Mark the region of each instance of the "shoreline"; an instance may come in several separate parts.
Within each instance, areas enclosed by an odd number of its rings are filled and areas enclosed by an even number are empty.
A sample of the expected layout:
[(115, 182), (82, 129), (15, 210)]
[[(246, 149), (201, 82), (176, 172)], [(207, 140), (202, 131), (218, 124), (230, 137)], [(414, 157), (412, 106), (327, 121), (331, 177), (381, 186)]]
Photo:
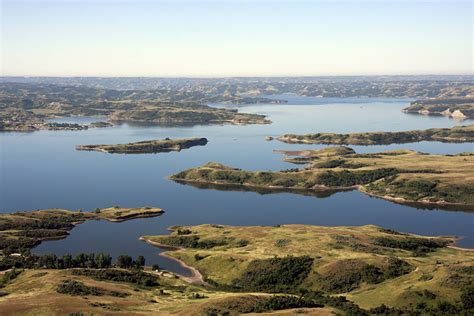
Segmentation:
[(168, 138), (162, 139), (154, 139), (142, 141), (117, 144), (103, 144), (81, 145), (76, 145), (75, 149), (79, 151), (94, 151), (113, 154), (149, 154), (175, 152), (179, 152), (182, 150), (191, 148), (197, 146), (204, 146), (208, 144), (208, 139), (203, 137), (195, 137), (193, 138), (180, 138), (172, 139)]
[(142, 236), (138, 239), (159, 248), (165, 250), (165, 252), (160, 253), (157, 255), (171, 260), (177, 263), (181, 266), (191, 271), (191, 276), (186, 276), (172, 271), (164, 270), (174, 274), (184, 281), (190, 283), (190, 284), (209, 285), (208, 283), (204, 281), (204, 277), (199, 270), (193, 267), (188, 265), (183, 261), (166, 254), (166, 251), (171, 250), (177, 251), (183, 249), (183, 248), (169, 246), (156, 242), (150, 240)]
[(275, 190), (279, 190), (283, 192), (301, 191), (306, 192), (316, 192), (341, 191), (356, 190), (369, 196), (379, 198), (396, 203), (403, 204), (401, 205), (423, 206), (427, 207), (431, 206), (436, 207), (461, 207), (466, 209), (458, 211), (474, 212), (474, 205), (470, 204), (453, 203), (442, 201), (435, 202), (427, 201), (416, 201), (410, 200), (400, 197), (383, 196), (370, 193), (363, 189), (361, 185), (357, 185), (344, 187), (330, 187), (322, 185), (317, 185), (310, 188), (297, 188), (278, 186), (248, 185), (250, 184), (232, 184), (213, 181), (206, 181), (183, 179), (176, 179), (171, 176), (167, 178), (178, 182), (189, 183), (208, 184), (222, 186), (234, 186), (246, 188), (257, 188)]
[(453, 249), (461, 251), (474, 251), (474, 248), (466, 248), (455, 246), (455, 242), (453, 245), (448, 245), (447, 248)]
[(365, 190), (360, 186), (356, 188), (360, 192), (368, 195), (368, 196), (382, 199), (403, 205), (409, 206), (420, 207), (424, 206), (443, 207), (443, 206), (447, 208), (452, 207), (457, 207), (466, 208), (463, 210), (453, 210), (455, 211), (474, 212), (474, 205), (470, 204), (465, 204), (448, 202), (442, 201), (434, 202), (423, 200), (425, 201), (420, 201), (408, 200), (402, 197), (395, 197), (384, 195), (379, 195), (369, 192)]
[[(142, 235), (139, 239), (147, 243), (162, 249), (166, 252), (159, 253), (158, 256), (169, 259), (179, 264), (180, 266), (190, 270), (192, 274), (191, 276), (185, 276), (179, 273), (167, 270), (162, 270), (172, 273), (182, 280), (191, 284), (210, 285), (204, 281), (204, 278), (200, 271), (196, 268), (187, 264), (183, 261), (167, 254), (167, 251), (177, 251), (185, 249), (181, 247), (175, 247), (167, 245), (152, 241)], [(456, 243), (463, 238), (456, 236), (450, 236), (453, 241), (444, 248), (460, 251), (474, 252), (474, 248), (468, 248), (456, 246)], [(429, 236), (434, 238), (438, 236)], [(427, 236), (422, 235), (426, 238)]]
[(112, 223), (121, 223), (126, 221), (131, 220), (142, 218), (146, 218), (155, 217), (161, 216), (165, 212), (163, 209), (159, 209), (160, 211), (137, 214), (126, 215), (120, 218), (108, 218), (104, 216), (99, 216), (102, 214), (96, 214), (91, 211), (82, 213), (86, 216), (81, 220), (71, 222), (72, 226), (70, 229), (66, 230), (64, 235), (58, 236), (38, 238), (36, 245), (31, 248), (31, 251), (39, 246), (44, 242), (56, 241), (68, 238), (73, 230), (79, 225), (86, 223), (86, 222), (95, 220), (97, 221), (101, 221), (103, 220)]
[(160, 209), (160, 211), (152, 212), (146, 212), (138, 214), (125, 215), (117, 218), (112, 218), (100, 217), (100, 215), (97, 219), (101, 220), (105, 220), (114, 223), (121, 223), (126, 221), (131, 220), (142, 218), (146, 218), (157, 217), (162, 215), (166, 212), (164, 210)]
[(352, 133), (337, 133), (327, 132), (300, 134), (286, 134), (276, 137), (276, 140), (288, 144), (319, 144), (341, 146), (376, 146), (398, 144), (404, 144), (424, 142), (459, 143), (469, 143), (473, 141), (472, 132), (474, 125), (464, 125), (447, 128), (432, 128), (421, 130), (385, 131), (351, 132)]
[(328, 187), (323, 185), (317, 186), (310, 188), (301, 188), (278, 186), (271, 186), (257, 185), (243, 184), (225, 183), (214, 181), (206, 181), (183, 179), (175, 179), (171, 176), (168, 177), (168, 179), (173, 181), (180, 182), (194, 183), (203, 184), (209, 184), (223, 186), (235, 186), (247, 188), (258, 188), (263, 189), (276, 190), (284, 192), (293, 191), (315, 192), (338, 191), (347, 191), (357, 189), (357, 186), (339, 187)]

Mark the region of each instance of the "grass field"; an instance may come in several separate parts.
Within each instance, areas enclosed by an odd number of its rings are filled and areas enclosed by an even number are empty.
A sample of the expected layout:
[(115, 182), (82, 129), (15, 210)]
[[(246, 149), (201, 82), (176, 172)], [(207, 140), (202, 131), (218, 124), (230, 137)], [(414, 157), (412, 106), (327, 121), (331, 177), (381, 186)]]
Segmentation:
[[(71, 313), (79, 313), (99, 315), (107, 314), (138, 315), (152, 314), (165, 315), (169, 314), (188, 315), (193, 314), (198, 315), (199, 306), (204, 305), (210, 301), (240, 294), (224, 293), (216, 291), (212, 291), (186, 284), (175, 278), (157, 277), (160, 285), (156, 287), (148, 288), (122, 282), (99, 281), (83, 276), (73, 275), (70, 270), (53, 270), (25, 270), (10, 284), (2, 289), (2, 292), (10, 294), (0, 297), (0, 308), (2, 315), (67, 315)], [(116, 291), (127, 294), (127, 297), (99, 296), (92, 295), (80, 296), (57, 293), (57, 287), (63, 280), (73, 280), (78, 281), (90, 287), (95, 287), (109, 291)], [(203, 298), (193, 298), (198, 293)]]
[[(176, 238), (197, 237), (201, 244), (217, 245), (207, 248), (195, 244), (183, 244), (185, 248), (167, 252), (167, 254), (197, 268), (207, 279), (224, 286), (234, 286), (263, 260), (272, 260), (272, 258), (283, 258), (290, 255), (296, 257), (308, 256), (314, 260), (310, 270), (297, 286), (312, 290), (321, 290), (335, 294), (344, 294), (362, 307), (369, 308), (384, 304), (391, 306), (404, 306), (421, 302), (434, 305), (440, 301), (458, 302), (463, 287), (474, 282), (474, 252), (455, 249), (446, 246), (454, 240), (452, 237), (426, 237), (398, 233), (371, 225), (358, 227), (324, 227), (305, 225), (284, 225), (276, 227), (264, 227), (260, 226), (238, 227), (214, 225), (202, 225), (198, 226), (175, 228), (170, 236), (145, 236), (144, 239), (156, 243), (177, 245)], [(397, 269), (404, 264), (408, 268), (400, 273), (393, 273), (392, 269)], [(396, 260), (396, 266), (390, 267), (390, 260)], [(363, 274), (374, 270), (379, 271), (374, 274)], [(370, 278), (374, 275), (383, 276), (378, 279)], [(420, 252), (421, 248), (427, 247), (430, 242), (432, 245)], [(396, 244), (394, 240), (403, 242)]]

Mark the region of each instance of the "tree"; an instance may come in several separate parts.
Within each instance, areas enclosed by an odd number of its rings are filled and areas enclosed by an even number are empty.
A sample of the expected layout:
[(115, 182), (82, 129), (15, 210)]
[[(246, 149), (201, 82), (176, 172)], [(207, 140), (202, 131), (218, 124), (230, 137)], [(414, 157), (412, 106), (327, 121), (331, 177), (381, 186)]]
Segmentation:
[(56, 266), (57, 260), (57, 256), (53, 254), (47, 254), (40, 257), (39, 264), (40, 267), (44, 267), (50, 269), (54, 269)]
[(144, 256), (140, 255), (136, 258), (135, 262), (135, 266), (140, 269), (141, 268), (145, 265), (145, 260)]
[(91, 253), (87, 255), (86, 263), (86, 267), (89, 268), (94, 268), (96, 267), (95, 254), (93, 253)]
[(152, 265), (152, 270), (156, 271), (160, 270), (160, 269), (159, 265), (155, 264)]
[(98, 268), (106, 268), (111, 266), (112, 258), (110, 255), (103, 253), (99, 253), (96, 257), (96, 264)]
[(126, 255), (121, 255), (117, 257), (117, 266), (121, 268), (129, 268), (131, 267), (133, 263), (133, 259), (130, 256)]
[(62, 257), (63, 264), (64, 268), (68, 269), (69, 268), (73, 268), (74, 266), (74, 264), (72, 256), (69, 254), (64, 254)]
[(76, 255), (74, 260), (75, 262), (75, 266), (78, 267), (85, 268), (86, 266), (87, 259), (87, 255), (84, 253), (80, 253)]

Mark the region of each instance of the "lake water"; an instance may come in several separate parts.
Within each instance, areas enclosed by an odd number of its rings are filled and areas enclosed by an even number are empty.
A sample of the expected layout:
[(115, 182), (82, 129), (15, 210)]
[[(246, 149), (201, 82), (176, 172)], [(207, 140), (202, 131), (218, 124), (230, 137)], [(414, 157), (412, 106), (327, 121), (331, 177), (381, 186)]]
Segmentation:
[[(198, 188), (173, 182), (166, 178), (171, 174), (212, 161), (219, 162), (236, 167), (254, 170), (277, 170), (290, 168), (294, 165), (281, 161), (282, 155), (272, 151), (286, 149), (320, 148), (324, 145), (296, 145), (265, 141), (264, 136), (277, 136), (287, 133), (383, 131), (393, 131), (439, 127), (450, 127), (461, 123), (449, 118), (405, 114), (400, 111), (410, 100), (376, 99), (341, 99), (309, 98), (284, 95), (279, 97), (289, 99), (289, 104), (269, 105), (265, 104), (244, 106), (238, 109), (243, 112), (265, 114), (274, 122), (270, 125), (170, 127), (153, 127), (124, 125), (84, 131), (43, 131), (31, 133), (0, 133), (1, 166), (0, 189), (0, 212), (50, 208), (81, 209), (85, 211), (116, 205), (131, 207), (149, 205), (163, 208), (167, 212), (159, 217), (133, 220), (119, 224), (102, 221), (92, 221), (76, 226), (67, 239), (45, 242), (33, 250), (37, 253), (107, 252), (114, 256), (121, 254), (144, 255), (148, 264), (156, 263), (167, 269), (187, 273), (184, 269), (172, 261), (156, 256), (161, 250), (138, 240), (139, 235), (167, 234), (167, 227), (174, 225), (193, 225), (207, 223), (235, 225), (271, 225), (295, 223), (321, 225), (356, 225), (373, 224), (405, 232), (429, 235), (454, 235), (465, 237), (459, 242), (459, 246), (474, 247), (474, 213), (408, 207), (365, 195), (357, 191), (341, 192), (326, 197), (308, 196), (291, 193), (262, 194), (248, 191), (230, 191)], [(210, 141), (207, 145), (177, 152), (157, 154), (126, 155), (79, 151), (74, 150), (76, 144), (123, 143), (167, 137), (206, 137)], [(373, 152), (390, 149), (404, 148), (433, 153), (455, 153), (474, 150), (473, 144), (446, 144), (435, 142), (383, 146), (351, 146), (360, 152)], [(97, 121), (96, 118), (69, 118), (62, 121), (81, 122)], [(473, 119), (462, 124), (474, 124)]]

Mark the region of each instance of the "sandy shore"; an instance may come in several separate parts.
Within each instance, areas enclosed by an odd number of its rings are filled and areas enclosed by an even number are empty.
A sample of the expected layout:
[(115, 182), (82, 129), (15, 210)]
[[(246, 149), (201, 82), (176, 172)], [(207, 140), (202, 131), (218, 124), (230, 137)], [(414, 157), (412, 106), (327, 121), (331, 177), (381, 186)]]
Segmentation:
[[(160, 253), (159, 256), (172, 260), (176, 262), (181, 266), (191, 271), (193, 275), (189, 276), (185, 276), (179, 273), (171, 272), (184, 281), (193, 284), (208, 285), (204, 280), (204, 278), (200, 271), (193, 267), (188, 265), (180, 260), (170, 256), (165, 253)], [(170, 250), (179, 250), (183, 248), (171, 247), (170, 246), (151, 241), (141, 236), (139, 239), (152, 245), (163, 249)]]

